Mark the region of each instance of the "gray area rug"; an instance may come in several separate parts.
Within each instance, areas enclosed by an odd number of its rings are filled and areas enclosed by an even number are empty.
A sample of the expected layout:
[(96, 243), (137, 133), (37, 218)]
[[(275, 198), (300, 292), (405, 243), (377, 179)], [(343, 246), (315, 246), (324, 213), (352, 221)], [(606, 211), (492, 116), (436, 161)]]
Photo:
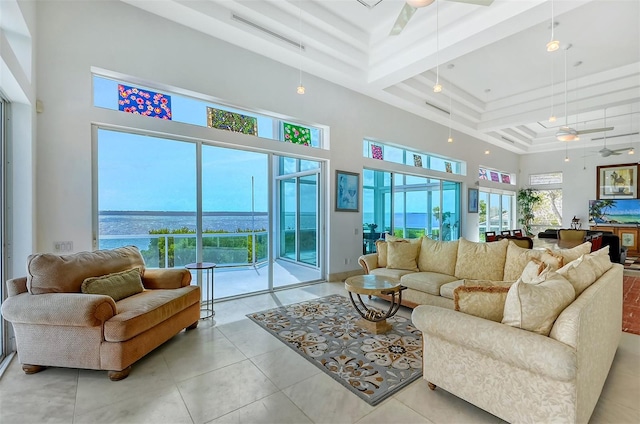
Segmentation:
[(285, 306), (247, 315), (251, 319), (347, 388), (371, 405), (375, 405), (398, 391), (422, 375), (422, 336), (420, 331), (415, 328), (410, 320), (399, 316), (395, 316), (387, 320), (394, 328), (387, 333), (380, 335), (369, 334), (355, 324), (360, 317), (354, 309), (349, 299), (339, 295), (332, 295), (310, 301)]

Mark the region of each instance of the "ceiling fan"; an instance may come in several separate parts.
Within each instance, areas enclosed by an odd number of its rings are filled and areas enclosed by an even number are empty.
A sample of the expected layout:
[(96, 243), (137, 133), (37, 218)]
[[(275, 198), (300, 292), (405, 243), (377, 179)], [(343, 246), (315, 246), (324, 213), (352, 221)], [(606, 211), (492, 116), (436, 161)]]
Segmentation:
[[(602, 149), (597, 152), (602, 156), (600, 157), (607, 157), (613, 155), (620, 155), (622, 151), (623, 152), (629, 151), (633, 148), (629, 147), (627, 148), (611, 149), (607, 148), (606, 142), (607, 140), (606, 135), (606, 131), (610, 130), (608, 128), (604, 128), (604, 145)], [(604, 110), (604, 124), (606, 127), (606, 107)]]
[[(396, 35), (400, 34), (418, 8), (429, 6), (436, 0), (406, 0), (406, 1), (397, 18), (391, 30), (389, 35)], [(484, 6), (488, 6), (492, 4), (494, 0), (446, 0), (461, 3), (465, 3)]]
[(564, 57), (565, 63), (565, 125), (560, 127), (559, 128), (555, 135), (558, 141), (562, 141), (566, 142), (579, 140), (579, 135), (613, 130), (615, 127), (606, 127), (606, 109), (605, 112), (605, 127), (601, 128), (587, 129), (578, 131), (568, 125), (568, 116), (567, 99), (568, 95), (567, 86), (567, 51), (573, 46), (569, 43), (565, 48), (565, 53)]

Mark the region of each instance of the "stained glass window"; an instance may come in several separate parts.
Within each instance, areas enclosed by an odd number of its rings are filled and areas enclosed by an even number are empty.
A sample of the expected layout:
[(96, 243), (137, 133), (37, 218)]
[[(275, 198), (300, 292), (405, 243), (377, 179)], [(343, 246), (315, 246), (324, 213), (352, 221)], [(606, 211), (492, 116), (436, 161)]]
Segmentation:
[(413, 153), (414, 162), (414, 166), (418, 167), (422, 167), (422, 158), (420, 155), (414, 154)]
[(207, 107), (207, 123), (208, 127), (226, 130), (251, 135), (257, 135), (257, 118), (237, 113), (210, 107)]
[(118, 90), (119, 94), (118, 101), (118, 107), (120, 111), (168, 120), (172, 120), (171, 101), (171, 96), (122, 84), (118, 84)]
[(482, 168), (480, 168), (479, 171), (479, 179), (484, 180), (488, 180), (487, 171), (486, 169)]
[(371, 144), (371, 150), (372, 158), (374, 159), (383, 160), (383, 151), (381, 146)]
[(284, 141), (289, 142), (295, 144), (299, 144), (307, 146), (311, 145), (311, 130), (305, 127), (283, 122)]
[(507, 173), (499, 171), (483, 168), (479, 168), (479, 180), (488, 180), (505, 184), (515, 185), (515, 182), (513, 178), (512, 174)]

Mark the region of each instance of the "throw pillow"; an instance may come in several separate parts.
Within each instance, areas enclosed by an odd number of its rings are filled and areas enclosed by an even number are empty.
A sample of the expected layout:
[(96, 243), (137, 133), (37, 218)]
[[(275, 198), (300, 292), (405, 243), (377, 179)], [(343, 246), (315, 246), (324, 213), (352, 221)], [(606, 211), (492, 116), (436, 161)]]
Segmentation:
[(536, 259), (532, 259), (525, 267), (519, 279), (527, 283), (529, 283), (538, 277), (543, 271), (547, 266), (541, 261)]
[(597, 279), (596, 272), (593, 261), (589, 260), (586, 254), (579, 258), (565, 265), (556, 272), (566, 278), (572, 285), (575, 291), (576, 298), (578, 296)]
[(521, 247), (510, 241), (507, 248), (503, 279), (509, 281), (516, 281), (521, 275), (526, 265), (533, 259), (541, 259), (546, 252), (546, 250), (536, 249), (529, 249)]
[(509, 240), (505, 239), (495, 242), (472, 242), (460, 237), (458, 244), (458, 251), (455, 269), (455, 276), (460, 279), (479, 279), (499, 281), (503, 279), (507, 248)]
[(569, 249), (554, 249), (553, 252), (554, 254), (559, 255), (563, 257), (563, 263), (567, 264), (572, 261), (578, 259), (580, 256), (591, 253), (591, 242), (585, 242), (573, 248)]
[(433, 240), (427, 237), (422, 238), (420, 251), (418, 259), (418, 267), (421, 272), (435, 272), (450, 275), (454, 275), (458, 248), (458, 241), (439, 241)]
[(143, 291), (143, 287), (139, 268), (134, 268), (129, 270), (98, 277), (91, 277), (84, 280), (81, 286), (82, 293), (91, 294), (99, 294), (111, 296), (115, 302)]
[(375, 244), (376, 245), (376, 249), (378, 256), (378, 267), (385, 268), (386, 268), (387, 264), (387, 244), (386, 242), (382, 240), (378, 240)]
[(455, 310), (471, 315), (497, 322), (501, 322), (503, 315), (506, 298), (509, 291), (509, 287), (497, 285), (477, 286), (468, 286), (464, 285), (454, 289), (454, 302)]
[(387, 242), (387, 268), (392, 269), (400, 269), (405, 270), (418, 271), (417, 262), (417, 258), (420, 244), (403, 241), (394, 241), (392, 242)]
[(609, 254), (609, 246), (606, 246), (588, 255), (588, 256), (592, 258), (594, 262), (594, 267), (596, 270), (596, 277), (599, 278), (613, 266)]
[(548, 336), (557, 317), (575, 298), (575, 292), (570, 282), (562, 276), (553, 271), (543, 273), (531, 283), (526, 283), (521, 280), (516, 281), (510, 288), (506, 299), (502, 323), (508, 325)]

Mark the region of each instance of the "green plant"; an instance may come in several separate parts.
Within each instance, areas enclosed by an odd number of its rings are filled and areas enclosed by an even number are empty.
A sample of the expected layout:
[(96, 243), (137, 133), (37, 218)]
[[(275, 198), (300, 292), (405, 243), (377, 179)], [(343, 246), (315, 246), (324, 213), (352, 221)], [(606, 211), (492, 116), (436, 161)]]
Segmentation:
[(520, 216), (518, 222), (522, 227), (523, 233), (529, 236), (532, 235), (531, 227), (534, 217), (534, 209), (542, 200), (537, 191), (531, 188), (524, 189), (520, 189), (517, 194), (517, 200)]

